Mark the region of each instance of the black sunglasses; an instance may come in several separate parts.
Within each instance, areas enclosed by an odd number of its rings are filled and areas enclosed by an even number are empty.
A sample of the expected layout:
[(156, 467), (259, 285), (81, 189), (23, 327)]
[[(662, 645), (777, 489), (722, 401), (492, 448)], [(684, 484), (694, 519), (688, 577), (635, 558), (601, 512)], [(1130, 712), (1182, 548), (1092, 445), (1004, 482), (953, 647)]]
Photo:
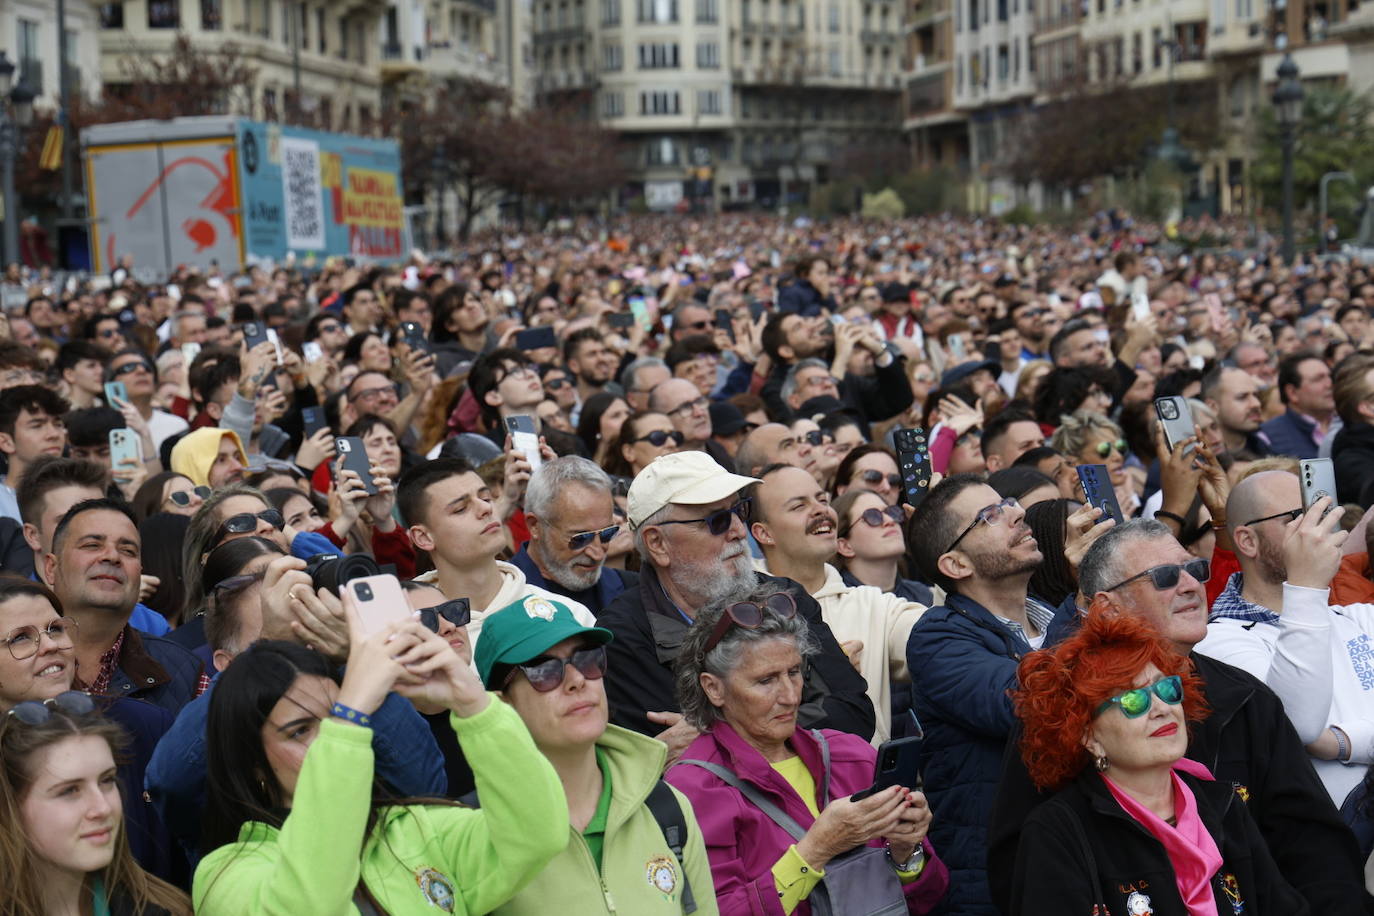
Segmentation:
[[(863, 511), (855, 521), (862, 521), (869, 526), (874, 528), (881, 527), (887, 518), (901, 525), (906, 519), (905, 509), (898, 505), (892, 505), (882, 509), (870, 508)], [(852, 523), (845, 526), (841, 536), (845, 536), (853, 527)]]
[(684, 439), (683, 434), (679, 431), (675, 430), (670, 432), (666, 432), (661, 430), (655, 430), (643, 436), (631, 440), (632, 443), (647, 441), (655, 447), (662, 447), (671, 439), (675, 446), (682, 446)]
[(279, 510), (273, 508), (257, 513), (242, 513), (230, 517), (223, 522), (217, 532), (212, 544), (217, 545), (229, 534), (243, 534), (255, 531), (259, 520), (266, 522), (279, 531), (284, 529), (285, 523), (284, 517)]
[(692, 519), (662, 521), (659, 525), (705, 523), (709, 533), (714, 536), (719, 536), (725, 534), (731, 526), (733, 517), (738, 516), (743, 523), (748, 524), (747, 517), (753, 499), (748, 497), (740, 500), (730, 507), (717, 510), (704, 517)]
[(528, 662), (515, 665), (502, 684), (503, 689), (509, 685), (517, 671), (522, 672), (533, 688), (540, 693), (552, 692), (563, 684), (567, 666), (574, 667), (586, 680), (595, 680), (603, 678), (607, 669), (607, 652), (604, 645), (574, 651), (568, 658), (544, 657), (534, 659)]
[(141, 369), (152, 374), (152, 366), (143, 360), (132, 360), (111, 369), (110, 374), (112, 378), (117, 378), (132, 373)]
[(1113, 591), (1137, 580), (1148, 577), (1156, 590), (1166, 590), (1177, 586), (1182, 572), (1186, 572), (1199, 583), (1206, 583), (1210, 578), (1210, 563), (1208, 559), (1196, 558), (1182, 564), (1169, 564), (1153, 567), (1130, 577), (1103, 591)]
[(820, 429), (808, 431), (801, 436), (802, 440), (813, 447), (819, 447), (829, 442), (834, 442), (834, 436)]
[(572, 384), (571, 380), (565, 377), (558, 377), (544, 381), (544, 386), (547, 391), (556, 391)]
[(727, 606), (721, 615), (703, 649), (703, 656), (709, 654), (720, 642), (728, 630), (733, 626), (738, 626), (748, 629), (755, 629), (762, 625), (770, 612), (780, 618), (793, 618), (796, 613), (796, 603), (789, 592), (779, 592), (769, 596), (761, 602), (751, 601), (738, 602)]
[(198, 496), (202, 501), (209, 498), (212, 492), (210, 486), (195, 486), (192, 491), (177, 491), (170, 494), (169, 499), (176, 505), (184, 508), (190, 505), (192, 494)]
[(873, 469), (868, 469), (860, 472), (858, 476), (863, 482), (872, 486), (880, 485), (885, 479), (891, 487), (895, 488), (900, 487), (902, 481), (900, 475), (895, 473), (885, 474), (883, 472)]
[(471, 614), (470, 600), (466, 598), (455, 598), (431, 607), (419, 609), (420, 620), (422, 624), (433, 632), (439, 633), (439, 618), (446, 620), (456, 627), (466, 626), (470, 622)]
[(581, 532), (570, 536), (568, 542), (569, 549), (576, 550), (582, 550), (591, 544), (593, 540), (598, 538), (603, 545), (608, 544), (619, 533), (620, 525), (614, 525), (595, 531)]

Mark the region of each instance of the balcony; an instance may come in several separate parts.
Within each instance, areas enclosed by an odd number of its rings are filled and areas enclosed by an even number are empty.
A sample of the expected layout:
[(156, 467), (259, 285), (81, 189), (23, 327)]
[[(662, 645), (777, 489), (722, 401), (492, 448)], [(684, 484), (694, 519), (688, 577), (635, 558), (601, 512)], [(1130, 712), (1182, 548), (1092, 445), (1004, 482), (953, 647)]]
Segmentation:
[(864, 29), (860, 31), (860, 40), (862, 44), (869, 45), (875, 44), (894, 45), (899, 43), (901, 39), (901, 34), (891, 31), (883, 31), (871, 29)]
[(1262, 23), (1257, 21), (1246, 24), (1235, 24), (1210, 37), (1210, 50), (1213, 57), (1253, 54), (1264, 50), (1266, 38)]
[(504, 83), (506, 75), (504, 67), (492, 56), (476, 49), (448, 41), (430, 42), (424, 67), (436, 76), (466, 78), (493, 84)]
[(455, 0), (456, 4), (461, 7), (470, 7), (482, 12), (490, 14), (495, 14), (497, 10), (497, 5), (496, 0)]
[(781, 23), (771, 22), (763, 22), (756, 20), (750, 20), (742, 23), (738, 30), (738, 34), (759, 38), (783, 38), (801, 35), (805, 29), (802, 25), (794, 22)]
[(532, 40), (535, 45), (557, 44), (589, 39), (590, 35), (584, 22), (580, 21), (571, 22), (542, 29), (535, 30), (532, 35)]
[(570, 92), (595, 89), (599, 84), (596, 74), (591, 69), (573, 69), (537, 74), (534, 80), (536, 92), (547, 93)]
[(915, 31), (948, 19), (950, 15), (949, 0), (923, 0), (912, 7), (904, 23), (908, 31)]

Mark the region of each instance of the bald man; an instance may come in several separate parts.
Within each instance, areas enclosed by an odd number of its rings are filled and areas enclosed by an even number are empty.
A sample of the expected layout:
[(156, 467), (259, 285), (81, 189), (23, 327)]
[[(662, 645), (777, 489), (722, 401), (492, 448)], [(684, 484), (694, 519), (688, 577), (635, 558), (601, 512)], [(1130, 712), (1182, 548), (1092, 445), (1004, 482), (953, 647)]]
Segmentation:
[(1315, 768), (1335, 804), (1340, 807), (1362, 782), (1365, 769), (1374, 761), (1374, 604), (1328, 607), (1328, 586), (1340, 565), (1345, 534), (1339, 524), (1343, 511), (1325, 496), (1303, 511), (1298, 475), (1286, 470), (1268, 470), (1249, 476), (1236, 485), (1227, 502), (1227, 518), (1240, 567), (1212, 606), (1206, 637), (1195, 647), (1198, 652), (1247, 670), (1273, 689), (1313, 759)]
[(754, 476), (765, 467), (774, 464), (785, 464), (799, 467), (816, 477), (818, 469), (818, 460), (811, 445), (787, 426), (779, 423), (767, 423), (752, 431), (742, 442), (735, 454), (736, 471), (747, 476)]

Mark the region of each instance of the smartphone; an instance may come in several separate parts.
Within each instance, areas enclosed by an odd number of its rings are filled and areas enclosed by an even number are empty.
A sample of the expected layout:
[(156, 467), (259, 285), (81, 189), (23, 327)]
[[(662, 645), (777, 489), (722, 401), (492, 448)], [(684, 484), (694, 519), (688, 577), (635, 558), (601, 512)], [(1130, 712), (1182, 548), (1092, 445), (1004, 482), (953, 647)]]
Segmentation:
[(107, 405), (119, 409), (116, 402), (129, 403), (126, 386), (124, 382), (120, 381), (104, 382), (104, 392)]
[(752, 321), (756, 323), (764, 313), (766, 308), (764, 303), (756, 300), (749, 301), (749, 309)]
[(335, 437), (336, 453), (342, 458), (344, 469), (353, 471), (358, 474), (364, 484), (369, 495), (375, 495), (378, 491), (371, 474), (370, 463), (363, 441), (360, 437)]
[(309, 341), (302, 344), (302, 353), (304, 358), (307, 363), (319, 362), (324, 356), (323, 349), (319, 343), (315, 341)]
[(283, 362), (284, 356), (279, 336), (275, 329), (267, 328), (265, 332), (267, 339), (273, 344), (278, 364), (279, 365)]
[(847, 323), (846, 319), (841, 315), (834, 313), (830, 313), (827, 317), (830, 324), (836, 327)]
[(1124, 523), (1124, 515), (1115, 494), (1106, 465), (1087, 465), (1079, 464), (1076, 469), (1085, 495), (1086, 502), (1094, 507), (1102, 509), (1103, 513), (1100, 521), (1112, 518), (1119, 525)]
[(897, 454), (899, 470), (902, 480), (899, 502), (912, 507), (919, 505), (929, 491), (931, 478), (931, 465), (929, 460), (927, 439), (922, 428), (896, 429), (893, 435)]
[(421, 325), (415, 322), (402, 322), (401, 329), (404, 341), (409, 345), (411, 349), (425, 353), (431, 353), (430, 344)]
[(1134, 319), (1138, 322), (1142, 322), (1148, 319), (1152, 315), (1149, 297), (1146, 292), (1139, 290), (1134, 290), (1131, 294), (1131, 306)]
[(1228, 324), (1226, 311), (1219, 295), (1215, 293), (1208, 293), (1203, 296), (1203, 300), (1208, 310), (1212, 330), (1217, 333), (1223, 332)]
[[(1155, 398), (1154, 405), (1156, 414), (1163, 429), (1167, 444), (1171, 451), (1176, 448), (1178, 443), (1194, 435), (1195, 429), (1190, 410), (1184, 397), (1178, 396)], [(1195, 448), (1191, 443), (1187, 450), (1191, 453)]]
[(244, 337), (244, 343), (246, 348), (250, 351), (262, 343), (269, 342), (269, 338), (265, 328), (260, 322), (245, 322), (241, 327)]
[(310, 406), (301, 408), (304, 433), (306, 438), (311, 438), (321, 430), (326, 428), (327, 424), (324, 409), (318, 406)]
[(733, 321), (731, 312), (727, 309), (717, 309), (714, 313), (714, 321), (715, 327), (726, 331), (730, 338), (731, 342), (735, 341), (733, 329)]
[(388, 573), (351, 579), (342, 587), (341, 597), (346, 609), (355, 615), (365, 637), (369, 637), (396, 623), (400, 623), (410, 619), (412, 612), (396, 576)]
[(1309, 509), (1311, 505), (1324, 496), (1331, 496), (1333, 508), (1337, 502), (1337, 491), (1332, 458), (1304, 459), (1299, 461), (1299, 474), (1303, 509)]
[(956, 334), (948, 337), (948, 346), (955, 366), (967, 361), (967, 351), (963, 339), (960, 335)]
[(533, 350), (556, 347), (557, 341), (554, 329), (550, 326), (543, 326), (517, 332), (515, 339), (515, 345), (517, 349), (527, 352)]
[(108, 435), (109, 441), (110, 463), (112, 469), (120, 469), (124, 462), (129, 459), (133, 459), (137, 463), (142, 463), (141, 443), (138, 435), (129, 428), (116, 428), (110, 430)]
[(894, 786), (903, 786), (912, 791), (920, 786), (921, 777), (919, 757), (924, 735), (917, 734), (886, 741), (879, 747), (875, 764), (874, 782), (870, 787), (852, 795), (849, 800), (857, 802)]
[(273, 423), (265, 423), (258, 435), (258, 446), (262, 454), (272, 458), (280, 458), (291, 443), (290, 435)]
[(636, 322), (635, 316), (629, 312), (615, 312), (607, 315), (607, 324), (612, 328), (620, 330), (627, 330), (633, 326)]
[(653, 326), (653, 320), (649, 310), (648, 305), (644, 297), (640, 296), (633, 296), (628, 299), (631, 313), (641, 326), (646, 332), (651, 331)]
[(533, 419), (527, 415), (514, 415), (506, 418), (507, 429), (511, 436), (513, 449), (522, 452), (525, 459), (531, 466), (531, 473), (538, 471), (542, 464), (542, 458), (539, 451), (539, 443)]
[(196, 358), (199, 354), (202, 348), (201, 343), (189, 342), (181, 345), (180, 349), (183, 354), (184, 360), (188, 367)]

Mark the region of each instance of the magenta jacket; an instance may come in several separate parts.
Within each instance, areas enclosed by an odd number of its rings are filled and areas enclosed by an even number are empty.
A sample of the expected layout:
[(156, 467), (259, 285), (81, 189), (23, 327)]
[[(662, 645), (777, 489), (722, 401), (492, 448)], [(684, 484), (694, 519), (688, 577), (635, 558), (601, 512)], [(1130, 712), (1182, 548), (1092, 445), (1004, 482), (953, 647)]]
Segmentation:
[[(691, 802), (707, 848), (721, 916), (784, 916), (770, 869), (793, 842), (792, 837), (734, 789), (701, 767), (676, 765), (668, 770), (665, 779), (684, 793)], [(801, 826), (808, 829), (815, 819), (797, 794), (767, 760), (726, 724), (720, 721), (686, 748), (682, 758), (702, 760), (722, 765), (762, 791)], [(824, 730), (831, 757), (830, 798), (852, 794), (871, 786), (877, 751), (863, 739), (838, 731)], [(917, 880), (905, 886), (910, 914), (928, 913), (947, 891), (949, 874), (927, 839), (923, 842), (928, 862)], [(819, 746), (810, 732), (799, 728), (792, 738), (792, 745), (809, 769), (820, 792), (824, 770)], [(795, 916), (810, 916), (810, 905), (804, 900), (794, 912)], [(822, 810), (827, 800), (820, 799)]]

